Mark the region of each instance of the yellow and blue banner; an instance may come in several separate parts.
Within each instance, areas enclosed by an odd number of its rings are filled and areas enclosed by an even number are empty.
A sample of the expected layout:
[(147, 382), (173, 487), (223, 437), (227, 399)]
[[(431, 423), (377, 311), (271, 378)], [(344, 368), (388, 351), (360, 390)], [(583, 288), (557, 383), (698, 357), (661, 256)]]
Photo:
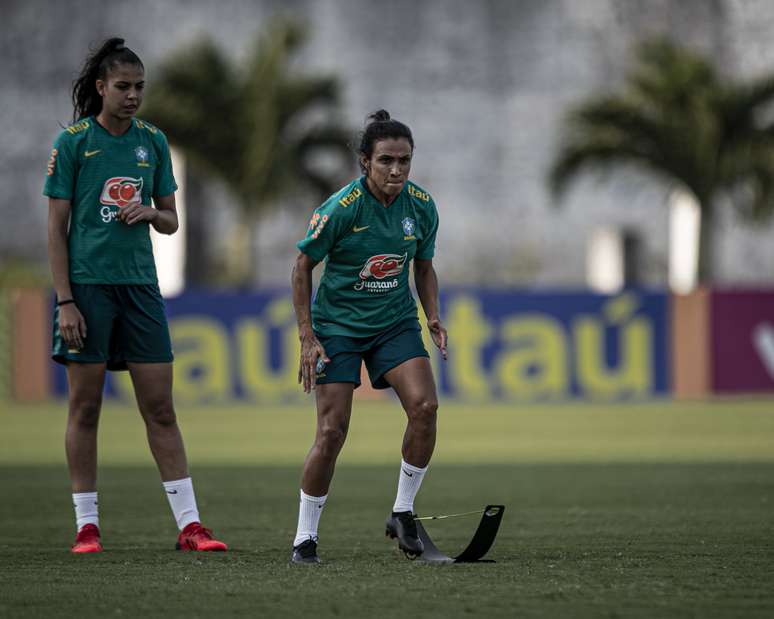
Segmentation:
[[(424, 333), (441, 396), (463, 400), (554, 401), (572, 398), (599, 400), (632, 400), (669, 394), (668, 295), (658, 291), (627, 291), (613, 297), (588, 293), (503, 291), (472, 288), (450, 288), (441, 295), (442, 316), (449, 332), (449, 360), (441, 361), (428, 336)], [(245, 294), (190, 292), (166, 301), (175, 357), (174, 395), (178, 402), (204, 404), (236, 400), (273, 403), (300, 401), (304, 396), (296, 381), (299, 346), (290, 293), (286, 289)], [(127, 373), (111, 374), (106, 389), (108, 396), (134, 398)], [(55, 369), (55, 389), (58, 394), (66, 393), (63, 371)]]

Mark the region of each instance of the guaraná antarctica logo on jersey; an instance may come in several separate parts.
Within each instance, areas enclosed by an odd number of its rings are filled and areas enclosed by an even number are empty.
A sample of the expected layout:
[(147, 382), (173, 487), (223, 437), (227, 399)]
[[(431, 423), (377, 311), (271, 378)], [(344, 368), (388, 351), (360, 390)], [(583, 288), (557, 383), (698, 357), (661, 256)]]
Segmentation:
[(111, 206), (123, 207), (132, 204), (141, 204), (141, 193), (143, 185), (143, 178), (119, 177), (114, 177), (107, 180), (104, 185), (100, 197), (100, 202), (103, 206), (100, 211), (103, 221), (108, 223), (117, 217), (117, 212), (110, 209)]
[(389, 290), (398, 287), (398, 280), (394, 279), (387, 281), (383, 281), (389, 277), (395, 277), (401, 273), (406, 262), (407, 258), (407, 252), (402, 255), (392, 254), (381, 254), (370, 257), (366, 262), (359, 275), (360, 281), (354, 285), (354, 289), (358, 291), (366, 289), (372, 292), (377, 292)]

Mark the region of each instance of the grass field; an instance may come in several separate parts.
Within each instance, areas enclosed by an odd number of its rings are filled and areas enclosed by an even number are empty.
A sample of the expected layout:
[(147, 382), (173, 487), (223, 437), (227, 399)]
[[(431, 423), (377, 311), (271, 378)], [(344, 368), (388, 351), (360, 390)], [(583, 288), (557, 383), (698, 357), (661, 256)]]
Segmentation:
[[(500, 534), (489, 556), (496, 564), (432, 566), (409, 562), (383, 536), (383, 520), (393, 500), (403, 419), (393, 404), (358, 404), (321, 526), (320, 553), (326, 564), (312, 569), (287, 565), (295, 525), (300, 464), (313, 434), (312, 409), (228, 406), (179, 412), (204, 521), (232, 546), (226, 555), (197, 555), (173, 552), (176, 530), (144, 440), (143, 426), (134, 410), (113, 405), (105, 408), (100, 433), (100, 505), (105, 553), (78, 557), (67, 552), (75, 532), (62, 444), (64, 414), (62, 404), (28, 407), (5, 404), (0, 408), (0, 617), (32, 616), (127, 617), (289, 616), (550, 617), (774, 616), (774, 402), (727, 402), (707, 404), (566, 405), (521, 407), (448, 404), (442, 407), (438, 450), (417, 502), (419, 513), (465, 512), (493, 501), (507, 506)], [(476, 517), (431, 523), (427, 526), (440, 548), (452, 552), (463, 547), (476, 525)]]

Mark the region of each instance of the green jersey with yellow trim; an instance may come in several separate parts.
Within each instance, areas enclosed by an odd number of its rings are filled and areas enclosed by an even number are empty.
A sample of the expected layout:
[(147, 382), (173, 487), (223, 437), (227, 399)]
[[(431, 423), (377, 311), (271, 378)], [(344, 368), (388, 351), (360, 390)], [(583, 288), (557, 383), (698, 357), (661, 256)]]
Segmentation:
[(313, 329), (324, 336), (340, 335), (352, 337), (367, 337), (380, 333), (399, 321), (417, 316), (417, 306), (408, 284), (409, 264), (413, 258), (428, 259), (433, 258), (438, 222), (437, 210), (429, 194), (411, 182), (407, 182), (400, 193), (388, 207), (384, 207), (370, 192), (363, 177), (347, 185), (324, 202), (313, 214), (305, 238), (297, 244), (298, 249), (317, 262), (325, 260), (325, 266), (312, 307)]
[(151, 205), (151, 198), (171, 195), (177, 188), (173, 174), (168, 144), (163, 133), (145, 121), (133, 119), (129, 129), (122, 136), (112, 136), (92, 117), (87, 117), (62, 131), (55, 142), (48, 165), (44, 196), (71, 201), (71, 218), (68, 236), (70, 281), (82, 284), (152, 284), (158, 282), (147, 221), (129, 226), (117, 219), (119, 207), (131, 204)]

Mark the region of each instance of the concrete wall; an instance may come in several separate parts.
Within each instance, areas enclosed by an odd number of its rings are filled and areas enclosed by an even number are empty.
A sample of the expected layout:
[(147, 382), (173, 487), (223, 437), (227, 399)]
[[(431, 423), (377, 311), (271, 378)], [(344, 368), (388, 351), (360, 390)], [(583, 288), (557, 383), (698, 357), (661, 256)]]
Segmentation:
[[(584, 179), (575, 186), (560, 209), (554, 208), (545, 190), (544, 174), (555, 148), (560, 120), (567, 105), (581, 97), (616, 88), (626, 67), (632, 43), (650, 34), (665, 33), (714, 55), (726, 70), (736, 75), (756, 74), (773, 67), (774, 51), (769, 41), (774, 19), (774, 5), (760, 0), (687, 0), (679, 3), (666, 0), (400, 0), (376, 2), (353, 0), (224, 0), (214, 3), (203, 0), (137, 0), (131, 2), (4, 0), (0, 47), (5, 68), (0, 123), (3, 147), (0, 151), (0, 217), (6, 224), (0, 227), (0, 258), (11, 253), (45, 261), (46, 207), (40, 194), (51, 140), (70, 116), (69, 88), (80, 67), (88, 44), (119, 32), (144, 59), (152, 89), (154, 65), (171, 49), (205, 31), (238, 57), (272, 14), (280, 10), (305, 18), (314, 29), (312, 41), (298, 60), (298, 69), (339, 73), (345, 84), (344, 119), (357, 129), (368, 112), (383, 106), (414, 129), (417, 147), (413, 178), (433, 194), (443, 214), (437, 262), (443, 280), (474, 281), (482, 284), (583, 285), (586, 245), (593, 230), (602, 225), (628, 226), (643, 236), (647, 283), (662, 285), (666, 283), (667, 215), (665, 203), (669, 188), (651, 178), (623, 171), (605, 179)], [(768, 243), (774, 224), (749, 228), (723, 216), (718, 249), (718, 280), (752, 283), (774, 282), (774, 244)], [(295, 241), (303, 232), (312, 203), (280, 205), (262, 224), (257, 237), (261, 250), (256, 278), (261, 284), (286, 283)], [(213, 226), (225, 244), (235, 217), (228, 194), (216, 187), (210, 191)]]

